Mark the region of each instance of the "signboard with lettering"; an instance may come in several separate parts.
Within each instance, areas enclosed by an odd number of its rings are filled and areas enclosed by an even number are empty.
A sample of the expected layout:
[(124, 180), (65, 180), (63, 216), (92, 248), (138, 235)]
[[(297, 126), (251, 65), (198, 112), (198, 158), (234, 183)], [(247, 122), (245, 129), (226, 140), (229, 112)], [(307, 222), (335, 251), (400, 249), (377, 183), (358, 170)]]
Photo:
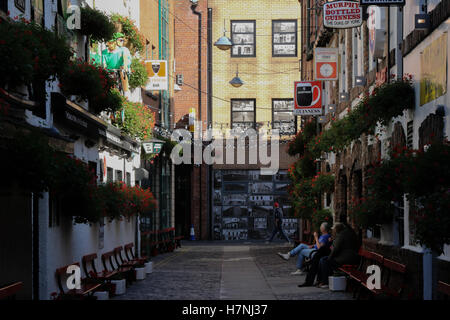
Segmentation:
[(300, 81), (298, 82), (294, 82), (294, 94), (295, 100), (294, 111), (294, 115), (322, 115), (322, 85), (320, 81)]
[(315, 56), (314, 60), (315, 64), (314, 73), (314, 80), (338, 80), (338, 48), (315, 48)]
[(362, 25), (362, 10), (358, 2), (350, 1), (334, 1), (323, 4), (324, 26), (330, 28), (342, 28), (340, 29), (358, 27)]
[(405, 0), (360, 0), (361, 5), (375, 5), (380, 6), (393, 5), (404, 6), (405, 4)]
[(146, 87), (146, 90), (168, 90), (168, 79), (167, 60), (146, 60), (145, 63), (146, 70), (149, 77), (149, 81)]
[(155, 142), (146, 142), (148, 143), (143, 143), (142, 145), (146, 154), (158, 154), (160, 153), (162, 149), (163, 143)]

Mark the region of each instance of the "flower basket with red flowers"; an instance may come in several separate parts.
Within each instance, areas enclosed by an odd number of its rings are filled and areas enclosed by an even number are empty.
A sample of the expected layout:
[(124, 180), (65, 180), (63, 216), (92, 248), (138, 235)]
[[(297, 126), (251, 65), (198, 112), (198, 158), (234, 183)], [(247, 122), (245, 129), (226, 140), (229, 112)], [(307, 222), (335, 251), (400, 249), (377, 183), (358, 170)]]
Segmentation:
[(114, 90), (115, 81), (110, 72), (99, 65), (95, 65), (78, 59), (74, 61), (69, 62), (64, 72), (60, 78), (61, 89), (64, 94), (69, 95), (75, 95), (88, 100), (90, 109), (97, 113), (104, 111), (116, 112), (122, 105), (122, 97), (118, 90)]
[(0, 72), (2, 76), (0, 80), (0, 86), (4, 88), (7, 84), (11, 89), (22, 85), (29, 85), (36, 81), (44, 81), (54, 79), (62, 73), (65, 67), (73, 55), (71, 48), (67, 45), (66, 40), (55, 33), (34, 22), (30, 22), (23, 18), (12, 23), (4, 19), (0, 25), (0, 56), (2, 57), (0, 61)]

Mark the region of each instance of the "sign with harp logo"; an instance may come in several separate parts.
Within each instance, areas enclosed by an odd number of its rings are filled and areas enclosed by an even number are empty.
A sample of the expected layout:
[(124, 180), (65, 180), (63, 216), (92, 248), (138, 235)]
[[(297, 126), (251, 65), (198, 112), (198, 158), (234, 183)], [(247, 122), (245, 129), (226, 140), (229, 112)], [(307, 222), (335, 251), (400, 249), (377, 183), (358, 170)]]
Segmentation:
[(147, 73), (149, 77), (149, 81), (145, 89), (148, 90), (168, 90), (168, 77), (167, 60), (146, 60), (145, 63)]

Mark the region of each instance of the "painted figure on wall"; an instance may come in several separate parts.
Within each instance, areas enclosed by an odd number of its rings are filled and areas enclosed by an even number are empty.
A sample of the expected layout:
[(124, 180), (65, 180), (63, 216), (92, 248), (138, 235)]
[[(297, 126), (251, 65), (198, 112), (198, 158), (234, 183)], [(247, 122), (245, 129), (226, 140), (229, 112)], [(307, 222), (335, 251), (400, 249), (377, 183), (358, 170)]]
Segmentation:
[(107, 69), (116, 71), (119, 75), (121, 82), (123, 91), (129, 91), (128, 80), (128, 74), (126, 74), (130, 71), (131, 61), (131, 55), (129, 51), (126, 47), (123, 47), (124, 39), (124, 35), (121, 33), (115, 33), (113, 39), (107, 42), (107, 49), (102, 51), (102, 65)]

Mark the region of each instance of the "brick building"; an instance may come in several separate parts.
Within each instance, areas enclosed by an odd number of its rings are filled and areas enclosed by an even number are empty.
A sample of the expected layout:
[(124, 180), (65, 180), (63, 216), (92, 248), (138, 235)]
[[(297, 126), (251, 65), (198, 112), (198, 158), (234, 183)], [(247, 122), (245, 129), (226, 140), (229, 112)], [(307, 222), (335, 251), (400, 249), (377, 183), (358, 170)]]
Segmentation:
[[(233, 46), (228, 52), (213, 47), (209, 66), (212, 70), (211, 99), (211, 126), (226, 137), (235, 128), (263, 130), (280, 129), (281, 141), (279, 150), (280, 166), (278, 173), (272, 176), (261, 174), (259, 169), (265, 166), (260, 163), (251, 164), (247, 155), (261, 145), (247, 145), (245, 164), (213, 164), (212, 203), (212, 226), (214, 230), (214, 239), (234, 240), (239, 239), (261, 239), (267, 237), (272, 227), (270, 218), (274, 202), (278, 201), (288, 216), (291, 206), (287, 194), (287, 168), (293, 160), (287, 155), (285, 142), (295, 133), (301, 121), (293, 115), (292, 85), (294, 81), (299, 80), (300, 34), (301, 24), (299, 7), (297, 1), (238, 1), (210, 0), (208, 4), (212, 18), (212, 43), (225, 34), (233, 41)], [(237, 75), (245, 82), (243, 86), (237, 88), (228, 83)], [(296, 229), (296, 219), (285, 221), (288, 232), (293, 233)], [(224, 155), (233, 152), (237, 158), (235, 148), (225, 149)]]
[[(363, 7), (363, 23), (361, 27), (345, 29), (330, 29), (323, 26), (323, 10), (315, 1), (299, 0), (305, 25), (302, 34), (304, 41), (302, 52), (302, 80), (314, 80), (314, 49), (318, 47), (338, 48), (340, 69), (338, 81), (323, 81), (324, 109), (326, 120), (321, 126), (322, 131), (329, 129), (334, 119), (341, 119), (354, 108), (367, 91), (371, 93), (375, 86), (390, 81), (391, 75), (412, 74), (414, 81), (416, 100), (415, 109), (406, 111), (402, 115), (391, 120), (386, 128), (377, 127), (378, 137), (364, 134), (341, 152), (322, 154), (325, 160), (321, 162), (321, 172), (331, 171), (335, 177), (335, 188), (331, 206), (335, 220), (345, 219), (356, 227), (348, 213), (352, 198), (360, 199), (366, 192), (367, 174), (370, 167), (377, 159), (386, 159), (394, 146), (421, 148), (430, 141), (429, 135), (442, 138), (449, 135), (448, 126), (443, 125), (448, 122), (448, 90), (444, 90), (444, 94), (421, 102), (421, 83), (424, 79), (424, 72), (432, 60), (421, 60), (420, 56), (439, 41), (446, 44), (438, 50), (447, 50), (449, 1), (435, 1), (427, 6), (425, 1), (420, 3), (409, 1), (403, 6)], [(436, 296), (435, 288), (437, 280), (448, 281), (450, 276), (449, 267), (450, 248), (446, 246), (442, 255), (437, 258), (426, 248), (420, 246), (414, 238), (414, 221), (409, 212), (409, 204), (406, 198), (399, 200), (399, 211), (390, 223), (375, 226), (367, 230), (359, 230), (364, 248), (380, 253), (387, 258), (407, 264), (408, 297), (430, 299)], [(431, 27), (427, 31), (417, 30), (414, 23), (414, 15), (419, 13), (428, 13), (432, 19)], [(366, 80), (362, 85), (357, 82), (357, 76)], [(444, 78), (448, 78), (448, 68), (443, 68)], [(445, 58), (440, 64), (447, 65), (449, 58)], [(444, 86), (448, 89), (448, 83), (446, 79)], [(438, 68), (434, 68), (434, 73), (439, 73)]]

